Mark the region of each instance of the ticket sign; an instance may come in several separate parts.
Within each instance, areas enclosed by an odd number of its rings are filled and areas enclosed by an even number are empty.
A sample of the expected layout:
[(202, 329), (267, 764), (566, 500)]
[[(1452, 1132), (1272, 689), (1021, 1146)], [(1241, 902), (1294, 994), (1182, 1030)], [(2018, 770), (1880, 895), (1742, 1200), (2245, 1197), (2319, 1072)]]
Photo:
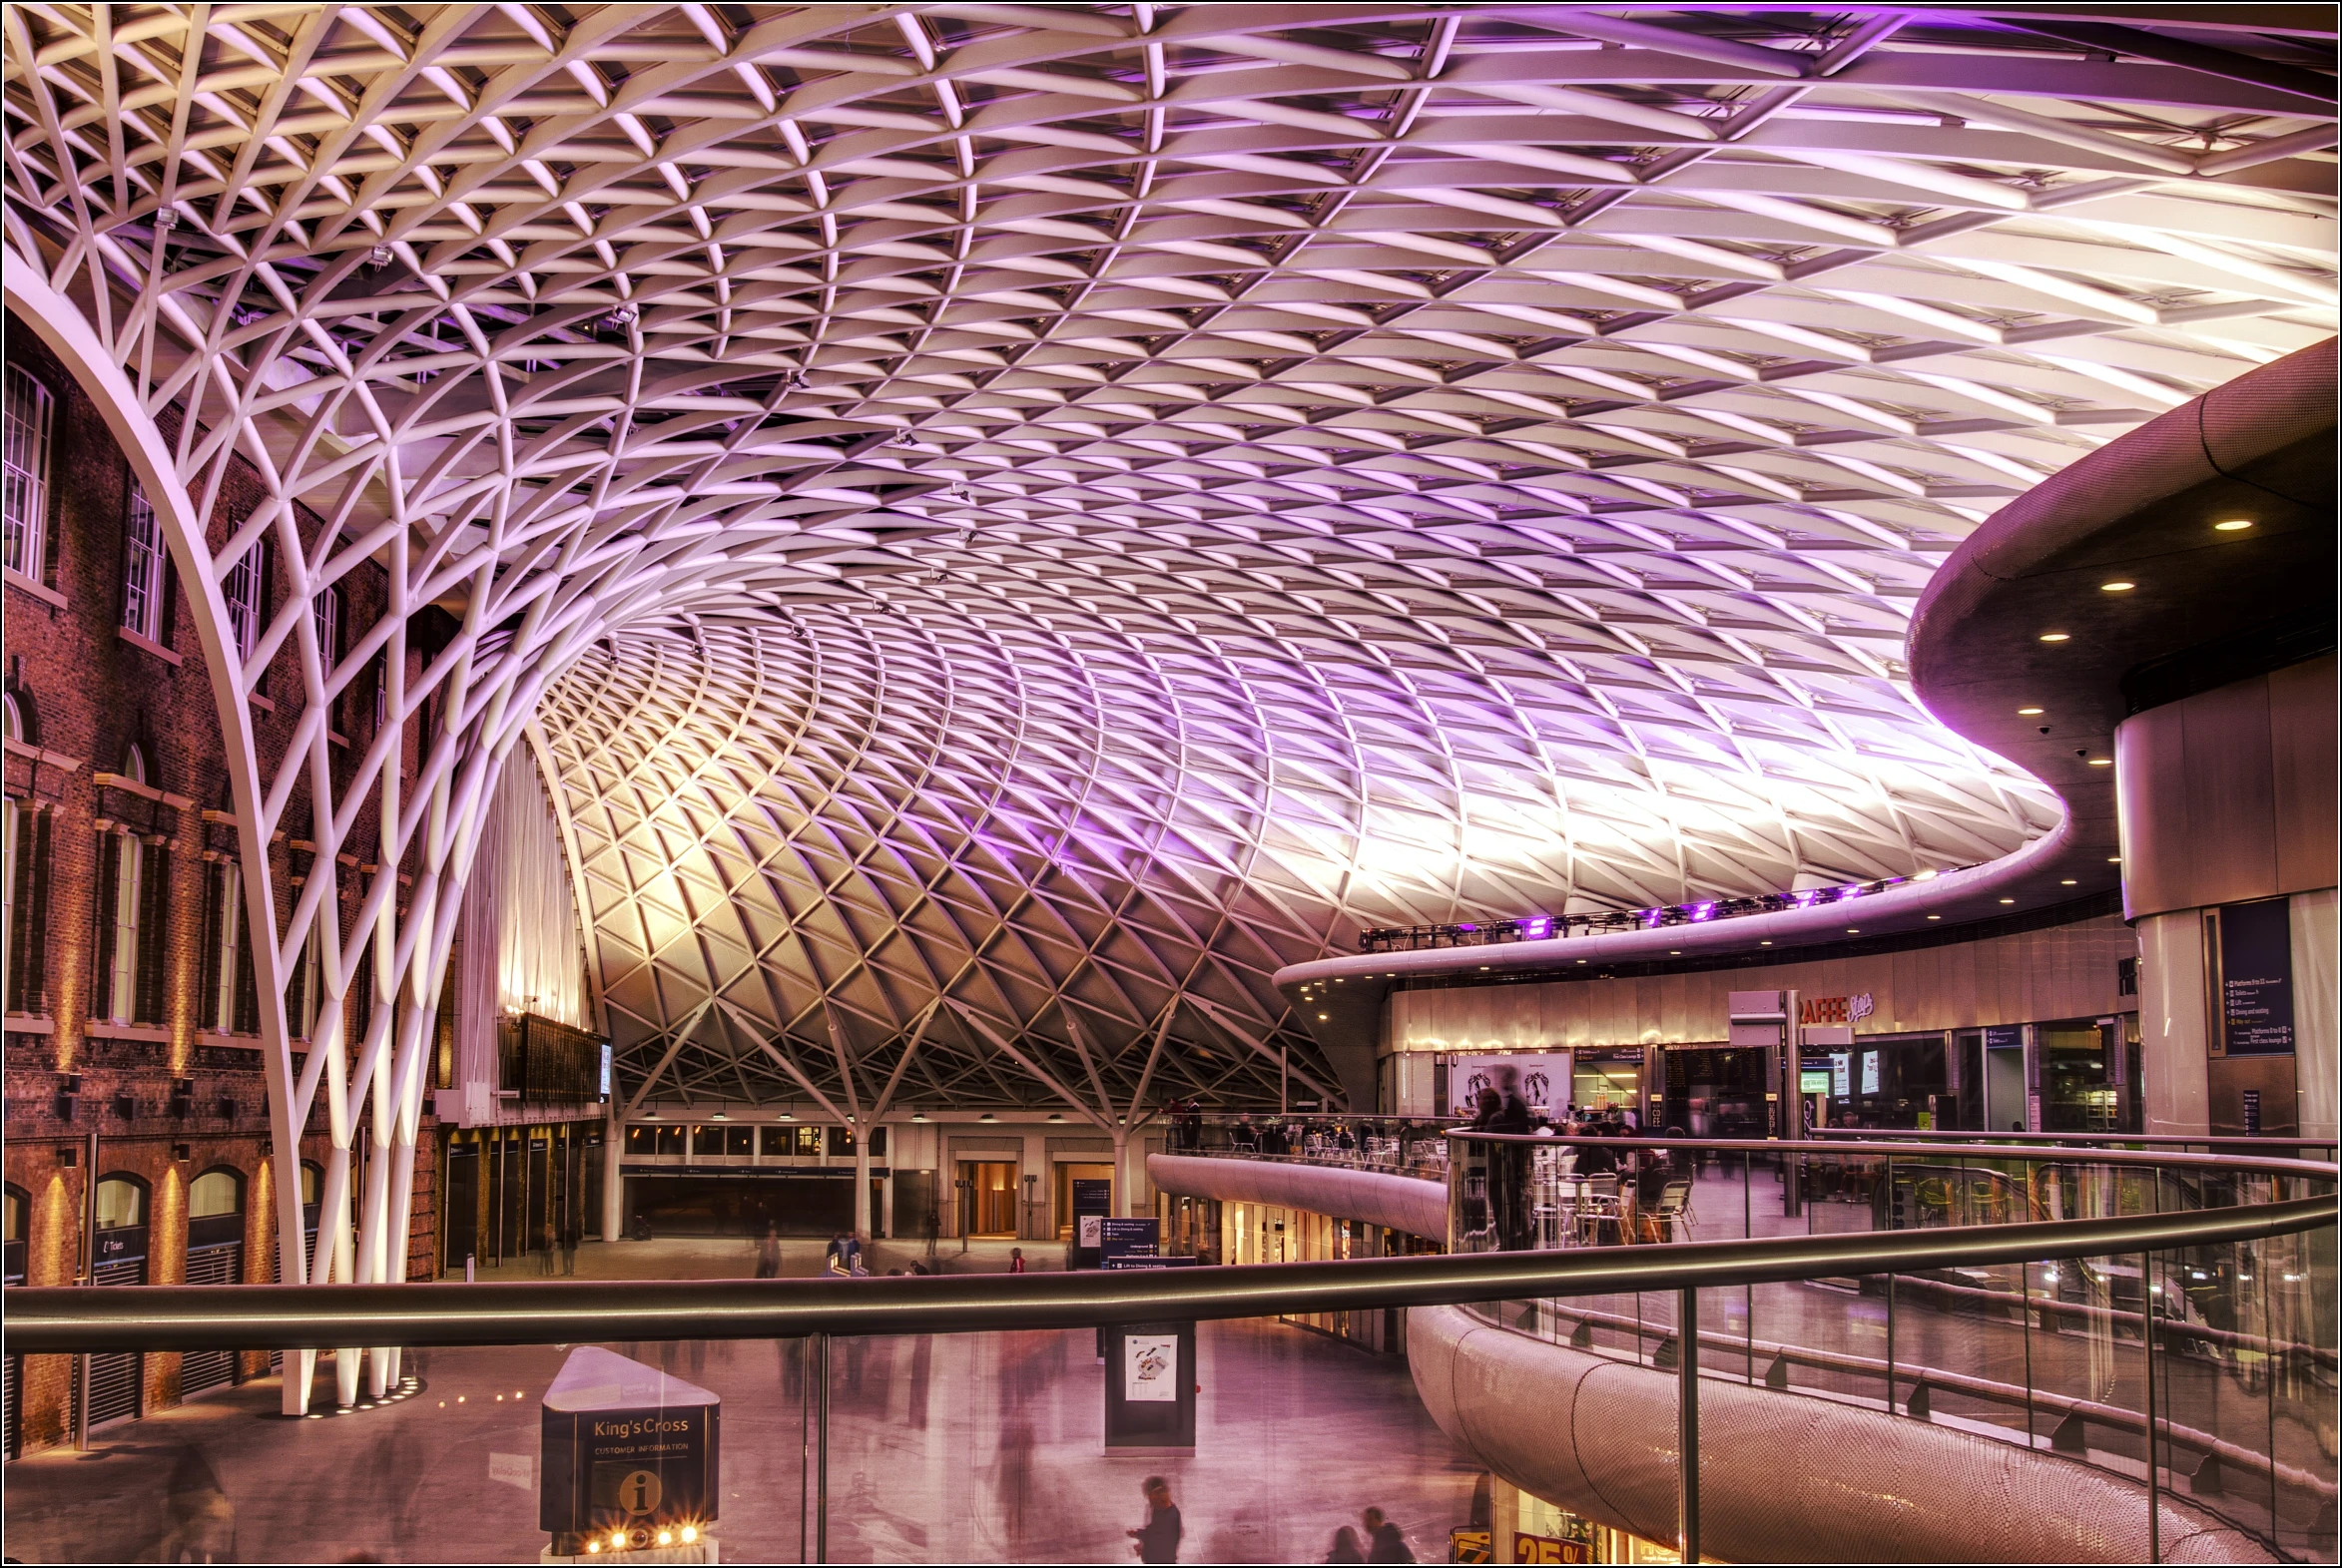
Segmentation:
[(2289, 908), (2287, 899), (2277, 898), (2224, 906), (2219, 911), (2218, 932), (2221, 1024), (2219, 1054), (2227, 1056), (2293, 1055), (2295, 1050)]
[(718, 1518), (721, 1401), (716, 1394), (596, 1346), (574, 1348), (542, 1400), (540, 1527), (559, 1538), (645, 1532), (689, 1524), (704, 1530)]

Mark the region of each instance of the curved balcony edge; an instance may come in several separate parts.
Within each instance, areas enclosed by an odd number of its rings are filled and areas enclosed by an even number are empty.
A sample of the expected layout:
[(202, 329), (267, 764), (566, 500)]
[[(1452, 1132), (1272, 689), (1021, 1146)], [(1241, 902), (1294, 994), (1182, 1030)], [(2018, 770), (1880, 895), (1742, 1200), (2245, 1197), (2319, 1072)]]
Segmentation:
[[(2143, 1561), (2150, 1549), (2145, 1487), (2073, 1460), (1875, 1410), (1718, 1379), (1700, 1382), (1700, 1528), (1704, 1555), (1727, 1561)], [(1590, 1519), (1650, 1540), (1671, 1541), (1676, 1532), (1677, 1374), (1515, 1334), (1457, 1307), (1431, 1307), (1408, 1313), (1408, 1357), (1419, 1395), (1438, 1426), (1472, 1457), (1520, 1489)], [(2276, 1560), (2251, 1536), (2164, 1495), (2159, 1502), (2160, 1561), (2267, 1562)]]
[(1178, 1196), (1267, 1204), (1376, 1225), (1444, 1243), (1448, 1230), (1449, 1194), (1444, 1183), (1380, 1172), (1274, 1161), (1158, 1154), (1148, 1156), (1148, 1176), (1158, 1190)]

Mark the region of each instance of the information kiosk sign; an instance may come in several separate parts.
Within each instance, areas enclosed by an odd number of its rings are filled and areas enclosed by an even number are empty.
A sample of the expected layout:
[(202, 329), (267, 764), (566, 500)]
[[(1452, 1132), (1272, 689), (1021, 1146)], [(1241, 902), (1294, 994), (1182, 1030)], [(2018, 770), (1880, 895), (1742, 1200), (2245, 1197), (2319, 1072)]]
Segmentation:
[(557, 1555), (574, 1555), (596, 1540), (606, 1549), (640, 1549), (657, 1544), (685, 1544), (705, 1536), (719, 1514), (720, 1396), (600, 1347), (574, 1348), (542, 1400), (540, 1527), (552, 1535)]

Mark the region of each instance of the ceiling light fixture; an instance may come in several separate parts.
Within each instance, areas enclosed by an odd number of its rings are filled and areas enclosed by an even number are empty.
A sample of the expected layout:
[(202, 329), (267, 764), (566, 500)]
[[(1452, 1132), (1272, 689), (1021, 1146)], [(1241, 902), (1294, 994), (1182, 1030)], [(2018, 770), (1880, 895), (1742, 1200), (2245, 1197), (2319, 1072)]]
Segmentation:
[(1942, 915), (1930, 913), (1925, 917), (1932, 921), (1941, 919)]
[(2088, 760), (2088, 766), (2095, 767), (2113, 767), (2113, 760), (2108, 758), (2094, 758)]
[(2218, 522), (2213, 525), (2215, 531), (2224, 532), (2237, 532), (2251, 529), (2254, 525), (2253, 521), (2245, 519), (2232, 519)]
[(2100, 591), (2108, 593), (2121, 593), (2135, 590), (2136, 584), (2128, 581), (2111, 581), (2100, 585)]
[(2012, 905), (2017, 901), (2012, 897), (2004, 897), (1998, 901), (2004, 905)]
[(2051, 644), (2062, 643), (2070, 640), (2070, 634), (2059, 632), (2051, 632), (2040, 635), (2039, 641)]
[(2020, 716), (2032, 717), (2044, 715), (2045, 710), (2039, 707), (2025, 707), (2017, 711)]

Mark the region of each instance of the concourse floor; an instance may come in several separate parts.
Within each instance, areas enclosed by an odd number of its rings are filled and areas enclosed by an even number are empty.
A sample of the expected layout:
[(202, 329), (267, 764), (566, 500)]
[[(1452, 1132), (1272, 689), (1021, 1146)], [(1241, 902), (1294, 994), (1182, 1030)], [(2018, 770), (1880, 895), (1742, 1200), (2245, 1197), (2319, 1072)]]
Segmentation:
[[(1319, 1561), (1335, 1529), (1376, 1503), (1401, 1524), (1421, 1559), (1444, 1559), (1448, 1529), (1466, 1522), (1478, 1474), (1425, 1415), (1402, 1357), (1375, 1355), (1300, 1327), (1260, 1320), (1200, 1325), (1199, 1441), (1193, 1455), (1104, 1456), (1101, 1368), (1089, 1330), (834, 1341), (829, 1559), (848, 1562), (1130, 1561), (1124, 1530), (1143, 1522), (1142, 1479), (1167, 1475), (1186, 1522), (1183, 1561)], [(308, 1421), (277, 1417), (280, 1383), (273, 1377), (99, 1432), (92, 1451), (36, 1453), (7, 1467), (6, 1550), (14, 1561), (533, 1561), (547, 1539), (536, 1527), (537, 1402), (563, 1355), (560, 1347), (422, 1351), (423, 1392), (401, 1403)], [(800, 1551), (803, 1385), (794, 1341), (612, 1345), (723, 1395), (723, 1560), (793, 1561)], [(686, 1243), (586, 1248), (579, 1264), (607, 1279)], [(330, 1365), (322, 1364), (319, 1407), (332, 1408)]]

